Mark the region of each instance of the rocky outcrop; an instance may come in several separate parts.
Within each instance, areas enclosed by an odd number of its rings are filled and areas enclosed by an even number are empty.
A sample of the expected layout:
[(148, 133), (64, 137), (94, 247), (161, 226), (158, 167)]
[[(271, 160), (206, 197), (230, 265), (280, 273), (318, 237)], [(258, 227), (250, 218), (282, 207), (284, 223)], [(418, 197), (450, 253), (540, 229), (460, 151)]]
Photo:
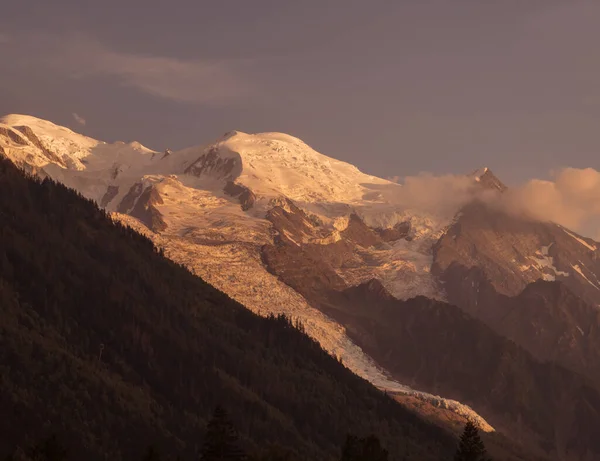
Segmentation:
[(251, 190), (245, 186), (229, 181), (228, 181), (224, 188), (224, 192), (228, 195), (238, 199), (240, 203), (242, 210), (245, 211), (251, 209), (255, 202), (256, 198), (255, 194)]
[(142, 183), (135, 183), (128, 192), (123, 198), (119, 204), (117, 208), (117, 212), (125, 214), (128, 214), (130, 210), (134, 207), (136, 200), (140, 197), (143, 192), (144, 188)]
[(480, 186), (486, 189), (494, 191), (503, 192), (507, 190), (507, 186), (494, 175), (491, 170), (487, 168), (483, 168), (482, 170), (479, 170), (473, 173), (472, 176), (478, 184)]
[(264, 246), (262, 250), (263, 260), (268, 270), (305, 297), (310, 301), (320, 300), (324, 294), (331, 290), (342, 290), (350, 286), (377, 276), (388, 277), (388, 284), (396, 274), (389, 274), (394, 270), (385, 268), (386, 258), (392, 247), (388, 242), (395, 242), (403, 238), (407, 239), (410, 227), (408, 223), (402, 223), (387, 231), (371, 228), (354, 212), (349, 215), (343, 229), (332, 229), (313, 219), (289, 199), (283, 199), (278, 202), (273, 202), (274, 207), (267, 213), (266, 218), (272, 223), (274, 234), (273, 244)]
[(281, 204), (274, 206), (265, 216), (272, 224), (275, 235), (273, 244), (264, 246), (262, 250), (263, 260), (268, 270), (308, 299), (317, 300), (330, 290), (343, 290), (349, 286), (343, 275), (368, 264), (369, 253), (364, 250), (384, 244), (379, 231), (368, 227), (357, 214), (350, 214), (346, 228), (341, 231), (328, 231), (288, 199), (284, 199)]
[(126, 196), (122, 199), (117, 208), (117, 212), (130, 215), (138, 219), (150, 229), (156, 232), (164, 230), (168, 227), (161, 214), (155, 206), (155, 205), (164, 203), (155, 187), (151, 185), (144, 188), (143, 183), (136, 183), (130, 189)]
[(107, 190), (103, 196), (100, 203), (100, 206), (104, 208), (105, 207), (115, 198), (119, 191), (119, 187), (111, 185), (112, 186), (108, 186)]
[(56, 164), (66, 167), (64, 161), (55, 153), (49, 150), (41, 141), (36, 135), (30, 127), (26, 126), (16, 126), (15, 129), (22, 133), (29, 141), (33, 145), (38, 148), (49, 161)]
[(379, 228), (375, 229), (382, 241), (387, 242), (393, 242), (402, 239), (410, 239), (411, 226), (410, 222), (401, 222), (390, 228)]
[(216, 147), (212, 147), (184, 170), (184, 173), (199, 177), (204, 176), (208, 176), (229, 181), (234, 181), (237, 176), (241, 173), (241, 158), (231, 157), (222, 158), (219, 154), (219, 149)]
[(379, 244), (383, 241), (379, 235), (372, 228), (368, 227), (360, 217), (356, 214), (352, 213), (349, 218), (348, 225), (341, 233), (342, 237), (356, 244), (366, 248)]
[(0, 136), (4, 137), (13, 143), (22, 146), (27, 146), (28, 144), (27, 140), (23, 136), (13, 129), (8, 127), (0, 126)]
[(331, 289), (344, 289), (346, 285), (343, 280), (336, 272), (335, 267), (352, 258), (352, 245), (347, 242), (340, 241), (327, 245), (304, 243), (308, 240), (324, 236), (319, 229), (314, 226), (303, 211), (289, 200), (285, 199), (283, 204), (276, 206), (268, 212), (266, 218), (271, 222), (276, 233), (274, 244), (266, 245), (262, 248), (262, 257), (266, 267), (272, 273), (278, 276), (287, 284), (302, 294), (317, 298), (323, 293)]
[(155, 206), (155, 205), (164, 203), (158, 192), (153, 186), (149, 186), (144, 191), (136, 202), (135, 205), (129, 214), (144, 223), (149, 228), (155, 232), (159, 232), (166, 229), (167, 225), (162, 216), (162, 215)]

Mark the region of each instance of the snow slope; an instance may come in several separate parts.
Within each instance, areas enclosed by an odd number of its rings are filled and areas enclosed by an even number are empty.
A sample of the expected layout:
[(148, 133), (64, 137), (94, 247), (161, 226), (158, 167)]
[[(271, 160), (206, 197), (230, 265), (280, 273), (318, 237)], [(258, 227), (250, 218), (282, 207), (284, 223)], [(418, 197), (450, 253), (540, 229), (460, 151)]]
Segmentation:
[(362, 202), (369, 191), (369, 186), (381, 186), (387, 188), (399, 187), (398, 185), (361, 172), (353, 165), (327, 157), (315, 151), (299, 139), (280, 133), (264, 133), (252, 135), (238, 132), (218, 144), (220, 155), (239, 155), (243, 167), (237, 181), (250, 188), (258, 195), (271, 197), (283, 195), (296, 202), (303, 203), (327, 202), (332, 204), (339, 203), (349, 204)]

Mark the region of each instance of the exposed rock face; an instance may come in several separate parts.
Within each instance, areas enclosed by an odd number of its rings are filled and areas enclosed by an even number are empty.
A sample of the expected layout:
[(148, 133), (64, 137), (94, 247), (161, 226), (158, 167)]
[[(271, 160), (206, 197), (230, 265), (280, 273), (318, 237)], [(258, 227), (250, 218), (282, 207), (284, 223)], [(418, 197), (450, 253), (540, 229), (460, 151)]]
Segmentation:
[(242, 185), (230, 181), (226, 183), (224, 188), (224, 192), (229, 195), (238, 199), (240, 203), (242, 210), (245, 211), (251, 209), (255, 202), (256, 198), (255, 194), (248, 188)]
[[(328, 231), (313, 220), (290, 200), (284, 199), (281, 204), (275, 206), (268, 212), (266, 218), (272, 223), (275, 236), (273, 245), (265, 245), (262, 250), (262, 258), (268, 270), (311, 301), (317, 303), (332, 290), (344, 290), (353, 284), (353, 280), (374, 277), (369, 270), (370, 265), (375, 266), (371, 250), (387, 245), (381, 235), (381, 230), (369, 228), (357, 214), (351, 214), (346, 227), (340, 231)], [(396, 237), (404, 226), (398, 226)]]
[(494, 175), (491, 170), (487, 168), (484, 168), (475, 172), (471, 175), (480, 186), (486, 189), (496, 191), (503, 192), (507, 190), (507, 186)]
[(344, 289), (346, 285), (342, 278), (337, 274), (335, 268), (352, 258), (352, 245), (345, 241), (339, 241), (326, 245), (315, 243), (305, 243), (325, 236), (310, 221), (304, 212), (290, 201), (286, 200), (284, 206), (276, 206), (267, 213), (267, 218), (272, 224), (277, 234), (274, 245), (265, 245), (262, 250), (263, 260), (269, 271), (278, 276), (288, 285), (303, 294), (312, 297), (319, 297), (323, 293), (331, 289)]
[(409, 222), (402, 222), (397, 224), (391, 228), (379, 228), (375, 230), (379, 235), (382, 241), (389, 242), (397, 241), (397, 240), (409, 238), (411, 227)]
[(19, 131), (36, 147), (41, 150), (46, 157), (49, 161), (60, 165), (65, 167), (65, 164), (61, 158), (56, 154), (48, 149), (40, 140), (35, 134), (31, 128), (27, 126), (19, 126), (14, 128)]
[(127, 194), (118, 205), (117, 210), (119, 213), (128, 214), (138, 219), (150, 229), (156, 232), (164, 230), (167, 226), (161, 214), (157, 209), (155, 205), (164, 203), (155, 187), (151, 186), (144, 187), (143, 183), (136, 183), (131, 188)]
[[(528, 284), (540, 279), (551, 281), (560, 280), (591, 304), (600, 304), (600, 245), (590, 239), (585, 239), (553, 223), (535, 222), (514, 217), (481, 203), (473, 203), (462, 210), (461, 215), (435, 245), (432, 272), (447, 280), (446, 271), (453, 265), (467, 268), (478, 267), (485, 278), (491, 282), (497, 292), (510, 296), (517, 296)], [(451, 285), (447, 288), (449, 301), (455, 302), (456, 291)], [(473, 303), (476, 291), (470, 290)]]
[(106, 192), (102, 198), (100, 204), (100, 206), (104, 208), (105, 207), (113, 200), (118, 193), (119, 191), (119, 187), (117, 186), (109, 185)]
[(6, 127), (0, 126), (0, 135), (6, 138), (12, 142), (18, 145), (24, 146), (28, 145), (27, 140), (16, 131), (10, 128)]
[(495, 333), (483, 323), (468, 316), (458, 308), (448, 304), (420, 297), (405, 301), (399, 301), (390, 296), (378, 281), (371, 282), (338, 293), (331, 293), (327, 303), (320, 306), (324, 311), (341, 322), (355, 341), (398, 379), (435, 394), (440, 392), (479, 408), (482, 415), (496, 427), (508, 429), (521, 443), (539, 445), (554, 456), (564, 459), (567, 451), (576, 456), (572, 459), (584, 459), (587, 448), (600, 457), (600, 442), (595, 435), (600, 421), (600, 393), (577, 374), (551, 363), (541, 363), (519, 346)]
[(140, 196), (135, 205), (129, 214), (138, 219), (150, 229), (156, 232), (164, 231), (167, 227), (167, 225), (162, 216), (162, 215), (155, 206), (155, 205), (164, 203), (156, 189), (152, 186), (148, 186)]
[(130, 210), (132, 210), (135, 204), (136, 200), (140, 197), (142, 193), (144, 188), (142, 183), (137, 183), (132, 186), (128, 192), (123, 198), (117, 208), (118, 213), (128, 214)]
[(366, 248), (382, 243), (382, 240), (377, 233), (367, 226), (361, 218), (356, 213), (352, 213), (349, 218), (348, 226), (341, 233), (344, 239)]
[(219, 154), (218, 147), (212, 147), (184, 170), (184, 173), (193, 175), (198, 177), (208, 175), (216, 178), (220, 178), (229, 181), (234, 181), (241, 171), (241, 159), (234, 157), (222, 158)]

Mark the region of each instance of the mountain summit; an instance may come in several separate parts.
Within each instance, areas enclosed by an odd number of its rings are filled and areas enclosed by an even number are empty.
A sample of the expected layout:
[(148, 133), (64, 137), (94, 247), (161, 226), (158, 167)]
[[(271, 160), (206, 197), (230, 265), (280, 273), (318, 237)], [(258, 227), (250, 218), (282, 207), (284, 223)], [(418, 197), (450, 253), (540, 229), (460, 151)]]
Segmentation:
[(496, 191), (504, 192), (507, 188), (493, 173), (489, 168), (485, 167), (474, 171), (469, 176), (473, 178), (478, 184), (487, 189), (492, 190), (498, 190)]

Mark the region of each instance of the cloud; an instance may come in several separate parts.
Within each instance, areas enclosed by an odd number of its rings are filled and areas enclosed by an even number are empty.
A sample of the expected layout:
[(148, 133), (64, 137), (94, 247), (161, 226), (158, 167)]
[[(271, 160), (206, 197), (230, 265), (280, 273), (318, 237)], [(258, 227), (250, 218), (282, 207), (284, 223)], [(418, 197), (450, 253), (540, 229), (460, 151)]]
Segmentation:
[(463, 206), (476, 199), (481, 200), (507, 213), (517, 217), (539, 221), (554, 222), (570, 229), (584, 236), (600, 241), (600, 171), (590, 168), (583, 169), (565, 168), (555, 173), (552, 180), (533, 179), (519, 186), (510, 188), (502, 194), (491, 191), (482, 191), (470, 177), (462, 175), (435, 176), (426, 174), (404, 178), (401, 182), (404, 186), (395, 192), (397, 201), (407, 208), (419, 210), (439, 216), (449, 218), (455, 215)]
[(170, 57), (146, 56), (111, 51), (98, 44), (85, 41), (76, 44), (62, 57), (63, 64), (69, 65), (76, 76), (95, 75), (104, 75), (115, 77), (124, 85), (133, 87), (152, 95), (181, 102), (192, 103), (207, 103), (228, 100), (239, 96), (246, 91), (247, 85), (240, 81), (228, 62), (213, 62), (197, 60), (184, 60)]
[(120, 84), (144, 92), (153, 96), (182, 103), (195, 104), (217, 104), (234, 100), (248, 94), (250, 86), (241, 76), (241, 68), (249, 62), (242, 60), (229, 60), (221, 61), (138, 54), (110, 49), (101, 43), (82, 36), (34, 36), (23, 37), (19, 42), (19, 53), (13, 56), (23, 66), (42, 66), (46, 69), (58, 74), (76, 79), (95, 77), (106, 77), (114, 79)]
[(556, 173), (552, 181), (538, 180), (532, 180), (519, 187), (509, 189), (503, 196), (501, 204), (506, 211), (541, 221), (552, 221), (571, 229), (585, 236), (600, 240), (600, 171), (590, 168), (583, 169), (567, 168)]
[(81, 125), (85, 126), (87, 122), (85, 121), (87, 120), (76, 113), (72, 113), (72, 115), (76, 122)]
[(408, 209), (420, 210), (435, 215), (450, 218), (463, 206), (474, 199), (481, 191), (471, 177), (463, 175), (449, 175), (437, 176), (427, 173), (422, 173), (416, 176), (410, 176), (394, 182), (401, 182), (404, 186), (397, 190), (395, 199)]

